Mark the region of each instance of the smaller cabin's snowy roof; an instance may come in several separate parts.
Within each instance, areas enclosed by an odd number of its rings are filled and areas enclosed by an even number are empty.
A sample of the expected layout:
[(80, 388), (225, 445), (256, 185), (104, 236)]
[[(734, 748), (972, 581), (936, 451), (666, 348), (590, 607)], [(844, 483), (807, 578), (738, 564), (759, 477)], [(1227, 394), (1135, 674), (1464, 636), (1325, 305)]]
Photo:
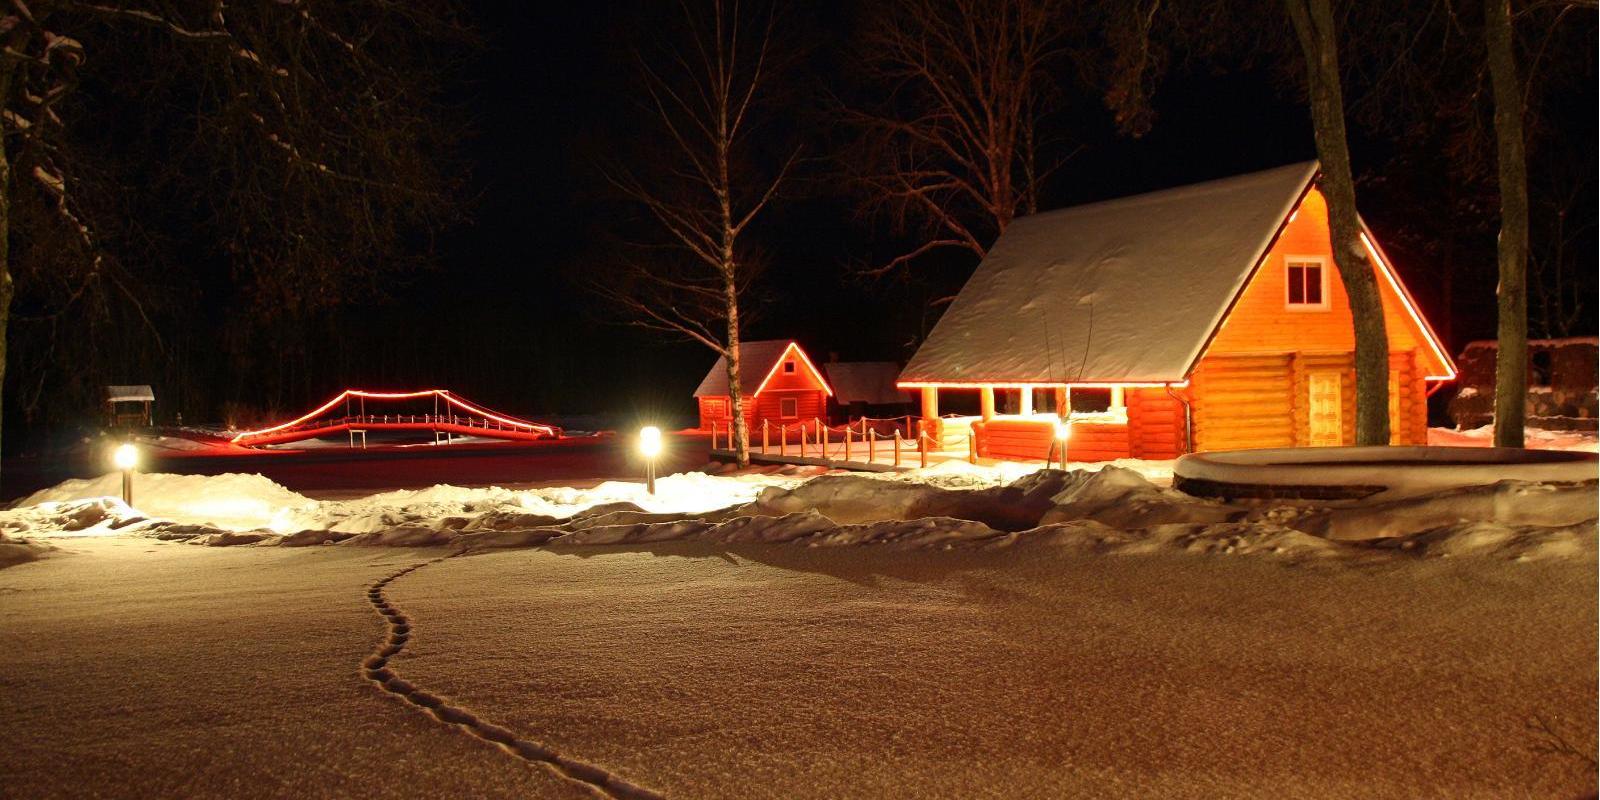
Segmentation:
[[(1526, 343), (1531, 347), (1554, 348), (1572, 346), (1600, 346), (1600, 338), (1589, 336), (1591, 337), (1571, 337), (1540, 339), (1531, 339)], [(1478, 349), (1498, 349), (1498, 340), (1476, 340), (1469, 343), (1463, 348), (1463, 352)]]
[(148, 385), (106, 385), (105, 390), (105, 402), (133, 402), (146, 401), (153, 402), (155, 398), (152, 387)]
[(845, 404), (859, 402), (871, 405), (890, 405), (910, 402), (909, 394), (896, 388), (896, 383), (901, 367), (897, 362), (828, 362), (822, 366), (839, 402)]
[[(754, 394), (764, 380), (782, 358), (792, 344), (799, 351), (798, 344), (789, 339), (776, 340), (741, 341), (740, 350), (741, 381), (743, 391), (748, 394)], [(717, 397), (730, 395), (725, 357), (719, 357), (703, 379), (694, 393), (695, 397)]]
[(1317, 173), (1317, 162), (1307, 162), (1215, 181), (1032, 215), (1014, 220), (998, 240), (901, 374), (901, 383), (982, 383), (1181, 382)]

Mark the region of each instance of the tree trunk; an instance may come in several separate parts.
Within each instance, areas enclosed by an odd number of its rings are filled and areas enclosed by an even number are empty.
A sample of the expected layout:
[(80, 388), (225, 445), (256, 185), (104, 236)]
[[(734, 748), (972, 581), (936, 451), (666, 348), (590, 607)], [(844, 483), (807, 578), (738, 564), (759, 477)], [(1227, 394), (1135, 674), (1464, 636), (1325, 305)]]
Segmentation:
[(1527, 388), (1528, 327), (1526, 288), (1526, 267), (1529, 247), (1527, 173), (1523, 119), (1523, 99), (1515, 59), (1510, 0), (1485, 0), (1485, 36), (1493, 96), (1493, 120), (1497, 140), (1501, 221), (1498, 243), (1499, 278), (1494, 433), (1494, 445), (1501, 447), (1523, 447)]
[(733, 446), (738, 467), (745, 468), (749, 466), (749, 438), (747, 421), (744, 412), (744, 403), (742, 391), (738, 305), (736, 281), (731, 271), (725, 272), (724, 291), (726, 310), (728, 352), (726, 358), (732, 420)]
[[(7, 366), (9, 318), (14, 294), (14, 283), (9, 261), (9, 245), (11, 166), (3, 137), (0, 137), (0, 430), (3, 430), (3, 396)], [(13, 62), (7, 59), (4, 68), (0, 70), (0, 99), (7, 98), (14, 74)]]
[(1306, 60), (1309, 101), (1322, 173), (1321, 187), (1328, 206), (1332, 256), (1351, 304), (1355, 341), (1356, 396), (1356, 445), (1388, 445), (1390, 440), (1388, 389), (1389, 367), (1388, 339), (1382, 304), (1373, 264), (1368, 259), (1357, 212), (1344, 115), (1334, 22), (1329, 0), (1285, 0)]

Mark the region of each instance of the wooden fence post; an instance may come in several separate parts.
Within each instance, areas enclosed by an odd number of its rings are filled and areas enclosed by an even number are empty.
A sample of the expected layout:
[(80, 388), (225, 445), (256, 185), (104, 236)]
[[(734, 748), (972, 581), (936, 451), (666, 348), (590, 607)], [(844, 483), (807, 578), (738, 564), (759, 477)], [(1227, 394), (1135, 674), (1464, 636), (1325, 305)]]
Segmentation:
[(893, 462), (895, 467), (899, 467), (901, 459), (901, 446), (902, 438), (899, 429), (896, 427), (894, 442), (894, 457)]
[(787, 439), (787, 424), (780, 423), (780, 456), (786, 457)]

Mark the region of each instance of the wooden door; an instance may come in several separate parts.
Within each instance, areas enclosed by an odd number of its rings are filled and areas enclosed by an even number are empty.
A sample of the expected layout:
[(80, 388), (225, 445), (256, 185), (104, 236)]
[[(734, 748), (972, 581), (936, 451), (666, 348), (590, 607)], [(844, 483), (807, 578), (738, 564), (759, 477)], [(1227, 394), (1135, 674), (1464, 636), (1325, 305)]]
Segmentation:
[(1308, 374), (1309, 397), (1308, 410), (1308, 441), (1310, 446), (1340, 446), (1342, 442), (1342, 414), (1341, 403), (1343, 374), (1336, 371), (1315, 371)]

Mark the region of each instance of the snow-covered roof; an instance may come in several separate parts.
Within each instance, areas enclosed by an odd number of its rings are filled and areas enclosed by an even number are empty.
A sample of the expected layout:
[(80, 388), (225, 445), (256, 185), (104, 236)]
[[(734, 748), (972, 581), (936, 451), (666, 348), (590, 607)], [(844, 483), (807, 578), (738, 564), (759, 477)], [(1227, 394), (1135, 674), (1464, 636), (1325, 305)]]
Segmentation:
[(839, 402), (846, 404), (858, 402), (874, 405), (886, 405), (910, 402), (910, 395), (896, 388), (895, 384), (900, 370), (899, 364), (895, 362), (830, 362), (823, 364), (823, 368)]
[(148, 385), (106, 385), (105, 390), (105, 401), (110, 402), (129, 402), (148, 401), (153, 402), (155, 398), (152, 387)]
[[(743, 392), (753, 395), (758, 393), (764, 382), (791, 347), (800, 355), (800, 360), (827, 392), (827, 382), (796, 342), (785, 339), (740, 342), (741, 379)], [(726, 361), (725, 357), (719, 357), (694, 392), (695, 397), (729, 396)]]
[(963, 383), (1175, 382), (1183, 380), (1319, 170), (1314, 161), (1184, 187), (1042, 213), (1013, 220), (899, 377), (902, 384)]

